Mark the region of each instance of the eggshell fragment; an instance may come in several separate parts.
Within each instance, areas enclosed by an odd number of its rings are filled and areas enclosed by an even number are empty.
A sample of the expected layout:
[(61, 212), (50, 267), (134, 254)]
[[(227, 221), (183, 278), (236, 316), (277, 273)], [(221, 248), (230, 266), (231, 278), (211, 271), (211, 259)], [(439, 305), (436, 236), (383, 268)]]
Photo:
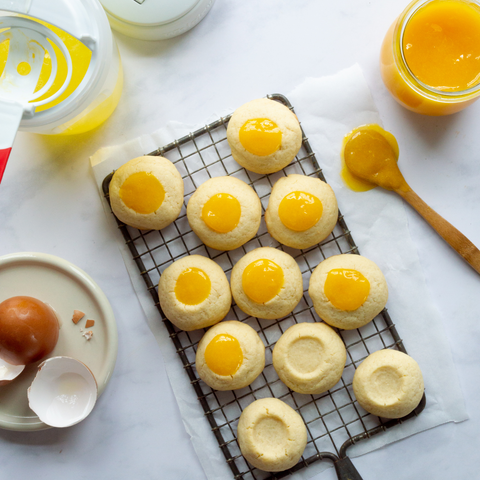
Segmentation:
[(1, 359), (0, 360), (0, 386), (6, 385), (18, 377), (25, 367), (25, 365), (12, 365)]
[(94, 320), (88, 319), (87, 320), (85, 326), (85, 328), (89, 328), (94, 326), (95, 322)]
[(50, 426), (61, 428), (77, 424), (89, 415), (95, 405), (98, 389), (95, 377), (87, 366), (78, 360), (68, 357), (59, 356), (50, 358), (40, 364), (37, 374), (27, 392), (30, 407), (38, 416), (41, 421)]
[(76, 324), (85, 316), (85, 313), (81, 311), (77, 310), (74, 310), (74, 313), (72, 319), (73, 323)]
[(87, 331), (83, 333), (82, 332), (82, 336), (84, 336), (88, 342), (93, 336), (93, 332), (90, 330), (91, 331)]

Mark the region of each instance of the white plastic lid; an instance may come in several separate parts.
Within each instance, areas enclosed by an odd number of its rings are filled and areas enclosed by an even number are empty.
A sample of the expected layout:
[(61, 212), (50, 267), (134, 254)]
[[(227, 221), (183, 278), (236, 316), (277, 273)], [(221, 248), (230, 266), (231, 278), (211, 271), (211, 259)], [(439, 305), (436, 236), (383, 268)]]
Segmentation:
[(149, 26), (160, 25), (172, 22), (184, 16), (198, 4), (200, 0), (100, 0), (100, 1), (109, 14), (125, 22), (143, 26)]
[(0, 10), (27, 15), (39, 19), (56, 26), (83, 42), (87, 47), (92, 48), (92, 40), (98, 40), (97, 27), (91, 19), (91, 1), (77, 0), (0, 0)]

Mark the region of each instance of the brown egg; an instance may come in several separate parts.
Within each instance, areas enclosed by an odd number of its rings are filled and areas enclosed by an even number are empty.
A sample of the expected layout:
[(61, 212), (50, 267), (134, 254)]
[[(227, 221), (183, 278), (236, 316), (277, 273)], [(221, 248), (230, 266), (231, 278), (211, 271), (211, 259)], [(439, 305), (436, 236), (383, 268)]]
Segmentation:
[(26, 365), (40, 360), (52, 352), (57, 342), (59, 333), (59, 325), (58, 320), (52, 308), (43, 302), (35, 298), (27, 296), (15, 296), (0, 303), (0, 358), (13, 365)]

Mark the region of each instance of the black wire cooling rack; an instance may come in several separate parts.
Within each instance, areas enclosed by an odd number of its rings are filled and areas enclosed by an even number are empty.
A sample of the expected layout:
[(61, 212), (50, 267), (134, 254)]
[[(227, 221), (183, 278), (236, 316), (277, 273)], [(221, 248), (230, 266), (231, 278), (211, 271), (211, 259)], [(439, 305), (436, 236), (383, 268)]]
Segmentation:
[[(420, 413), (425, 408), (425, 396), (413, 413), (399, 420), (385, 421), (368, 413), (359, 406), (353, 394), (352, 382), (355, 369), (371, 352), (386, 348), (395, 348), (406, 353), (403, 343), (386, 309), (365, 327), (349, 331), (335, 329), (344, 342), (347, 352), (347, 362), (340, 382), (328, 392), (318, 395), (306, 395), (293, 392), (280, 381), (272, 365), (272, 351), (275, 343), (286, 329), (295, 323), (322, 321), (314, 310), (307, 291), (310, 276), (316, 266), (327, 257), (338, 254), (359, 254), (358, 249), (340, 211), (338, 222), (332, 234), (318, 245), (304, 250), (296, 250), (279, 244), (268, 233), (263, 220), (256, 237), (243, 246), (233, 251), (223, 252), (206, 247), (192, 231), (186, 217), (186, 204), (197, 187), (211, 177), (229, 175), (239, 178), (252, 186), (260, 198), (265, 212), (272, 186), (278, 178), (294, 173), (325, 179), (303, 130), (302, 148), (292, 163), (280, 172), (267, 175), (255, 174), (242, 168), (233, 160), (226, 136), (226, 130), (230, 116), (226, 116), (149, 154), (166, 157), (173, 162), (181, 174), (185, 184), (185, 198), (181, 213), (177, 220), (161, 231), (140, 231), (117, 221), (120, 230), (180, 357), (193, 388), (223, 454), (232, 471), (234, 480), (271, 480), (283, 478), (320, 460), (326, 459), (332, 461), (340, 478), (361, 479), (345, 453), (348, 447), (396, 425)], [(221, 266), (229, 278), (234, 264), (249, 251), (260, 246), (271, 246), (281, 249), (295, 258), (301, 269), (304, 286), (303, 298), (291, 315), (278, 320), (260, 320), (246, 315), (234, 304), (227, 318), (244, 322), (256, 329), (266, 346), (266, 363), (264, 371), (251, 385), (239, 390), (222, 392), (213, 390), (198, 378), (195, 368), (196, 348), (205, 330), (187, 332), (179, 330), (167, 320), (160, 307), (157, 286), (162, 272), (177, 259), (192, 254), (199, 254), (211, 258)], [(236, 428), (242, 410), (253, 401), (265, 397), (276, 397), (287, 403), (301, 415), (307, 428), (308, 440), (303, 456), (296, 466), (284, 472), (272, 474), (251, 467), (241, 455), (236, 436)], [(283, 95), (274, 94), (267, 97), (285, 105), (293, 111), (291, 104)], [(107, 200), (111, 173), (103, 182), (103, 191)]]

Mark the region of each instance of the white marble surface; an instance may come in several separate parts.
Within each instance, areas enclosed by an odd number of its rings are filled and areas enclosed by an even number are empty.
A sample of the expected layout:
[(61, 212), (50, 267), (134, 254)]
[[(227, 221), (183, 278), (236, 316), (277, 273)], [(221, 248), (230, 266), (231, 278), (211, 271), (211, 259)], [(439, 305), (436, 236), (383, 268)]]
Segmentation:
[[(157, 43), (139, 42), (116, 34), (125, 70), (125, 90), (117, 111), (106, 124), (92, 133), (73, 138), (55, 138), (19, 133), (0, 190), (0, 255), (21, 251), (36, 251), (54, 254), (73, 262), (92, 276), (109, 297), (119, 326), (119, 355), (113, 379), (88, 419), (73, 428), (25, 434), (0, 430), (0, 478), (108, 478), (152, 478), (206, 480), (183, 426), (164, 368), (161, 353), (145, 320), (112, 235), (105, 228), (104, 216), (87, 158), (102, 146), (121, 142), (161, 127), (169, 120), (198, 123), (216, 113), (272, 92), (289, 92), (306, 77), (330, 74), (359, 62), (369, 84), (386, 128), (396, 134), (401, 150), (400, 166), (414, 190), (479, 246), (480, 171), (478, 121), (480, 102), (453, 117), (431, 118), (409, 113), (396, 104), (382, 85), (378, 68), (378, 52), (384, 33), (406, 2), (395, 0), (345, 0), (341, 2), (266, 0), (262, 2), (219, 0), (204, 21), (192, 31), (176, 39)], [(353, 460), (365, 480), (387, 477), (393, 480), (408, 478), (476, 478), (480, 423), (479, 402), (478, 296), (480, 291), (480, 277), (459, 259), (413, 211), (406, 207), (412, 239), (417, 247), (431, 295), (441, 311), (471, 420), (460, 424), (446, 424)], [(317, 477), (324, 480), (336, 478), (332, 468)]]

